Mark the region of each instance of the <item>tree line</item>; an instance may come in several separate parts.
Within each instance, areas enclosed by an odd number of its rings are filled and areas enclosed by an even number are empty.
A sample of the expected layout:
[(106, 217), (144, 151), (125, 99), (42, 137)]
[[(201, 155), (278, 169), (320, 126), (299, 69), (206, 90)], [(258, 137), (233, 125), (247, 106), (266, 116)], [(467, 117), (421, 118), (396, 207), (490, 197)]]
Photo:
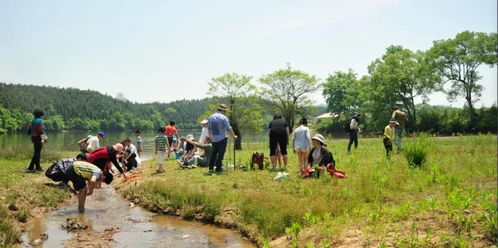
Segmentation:
[[(489, 34), (478, 32), (465, 31), (457, 34), (453, 39), (435, 40), (432, 47), (424, 51), (414, 51), (398, 45), (392, 45), (386, 48), (385, 54), (381, 57), (374, 60), (368, 67), (368, 75), (360, 76), (352, 70), (346, 71), (337, 71), (327, 77), (323, 84), (323, 94), (326, 99), (329, 110), (340, 115), (347, 115), (339, 120), (326, 121), (320, 125), (323, 130), (336, 130), (339, 123), (354, 112), (364, 112), (364, 129), (368, 131), (381, 130), (386, 124), (390, 117), (390, 110), (393, 105), (399, 105), (406, 112), (409, 119), (407, 129), (412, 132), (425, 131), (448, 134), (463, 132), (467, 133), (486, 132), (496, 132), (496, 104), (490, 108), (482, 108), (477, 111), (474, 105), (481, 95), (483, 88), (478, 82), (481, 78), (478, 71), (480, 67), (486, 65), (493, 66), (497, 64), (498, 38), (496, 33)], [(449, 102), (463, 96), (466, 102), (462, 109), (432, 106), (427, 104), (429, 94), (435, 92), (446, 92)], [(423, 98), (423, 104), (415, 105), (416, 98)]]

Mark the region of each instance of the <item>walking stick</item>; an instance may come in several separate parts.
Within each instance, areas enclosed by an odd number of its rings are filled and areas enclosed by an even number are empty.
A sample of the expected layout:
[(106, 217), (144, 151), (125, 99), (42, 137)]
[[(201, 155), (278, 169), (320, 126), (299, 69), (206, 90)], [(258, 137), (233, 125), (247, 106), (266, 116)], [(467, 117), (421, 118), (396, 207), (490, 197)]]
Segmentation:
[(234, 138), (233, 153), (233, 164), (235, 169), (236, 160), (235, 151), (236, 146), (235, 143), (236, 143), (236, 139)]

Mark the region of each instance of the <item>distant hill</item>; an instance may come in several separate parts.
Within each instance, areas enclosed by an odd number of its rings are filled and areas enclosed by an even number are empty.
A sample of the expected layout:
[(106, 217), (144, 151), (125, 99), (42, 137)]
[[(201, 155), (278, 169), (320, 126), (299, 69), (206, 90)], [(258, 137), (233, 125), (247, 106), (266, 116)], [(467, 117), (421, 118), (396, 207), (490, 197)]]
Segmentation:
[[(31, 112), (38, 107), (46, 112), (46, 127), (54, 130), (67, 129), (89, 129), (93, 130), (102, 129), (153, 129), (164, 125), (171, 120), (175, 120), (181, 128), (193, 128), (198, 126), (197, 118), (206, 112), (209, 104), (213, 103), (213, 99), (209, 98), (197, 100), (181, 100), (168, 103), (136, 103), (123, 99), (119, 99), (91, 90), (82, 90), (74, 88), (68, 88), (0, 83), (0, 108), (0, 117), (4, 124), (4, 129), (13, 130), (23, 128), (31, 117)], [(9, 123), (5, 124), (9, 118)]]

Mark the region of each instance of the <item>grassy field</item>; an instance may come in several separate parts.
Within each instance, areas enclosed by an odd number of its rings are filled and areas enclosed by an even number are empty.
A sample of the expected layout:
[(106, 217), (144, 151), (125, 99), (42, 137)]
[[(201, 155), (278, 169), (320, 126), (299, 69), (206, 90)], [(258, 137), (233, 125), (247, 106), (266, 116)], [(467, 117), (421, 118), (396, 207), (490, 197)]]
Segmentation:
[[(29, 165), (30, 157), (29, 151), (7, 150), (0, 151), (0, 247), (7, 247), (18, 246), (24, 225), (29, 219), (32, 216), (51, 209), (69, 197), (70, 191), (47, 186), (45, 184), (48, 180), (43, 173), (33, 173), (27, 174), (20, 172)], [(59, 152), (47, 153), (42, 153), (42, 167), (47, 168), (49, 162), (67, 156), (67, 154)]]
[[(316, 179), (302, 179), (297, 175), (296, 156), (290, 153), (290, 177), (280, 182), (272, 180), (276, 173), (268, 170), (259, 171), (228, 170), (222, 175), (205, 176), (206, 168), (179, 169), (174, 161), (168, 161), (166, 174), (153, 174), (154, 160), (146, 162), (144, 175), (133, 183), (126, 183), (122, 191), (127, 198), (154, 211), (179, 215), (186, 219), (201, 220), (240, 230), (244, 235), (267, 247), (481, 247), (488, 247), (496, 244), (498, 218), (496, 210), (497, 146), (496, 136), (482, 135), (478, 136), (412, 138), (405, 139), (406, 147), (416, 144), (427, 151), (427, 159), (421, 168), (411, 168), (403, 154), (394, 155), (391, 160), (385, 158), (381, 139), (360, 139), (360, 147), (350, 155), (346, 153), (346, 140), (328, 140), (328, 146), (334, 155), (338, 169), (346, 172), (348, 179), (336, 179), (326, 176)], [(266, 144), (246, 144), (243, 151), (237, 151), (237, 163), (248, 165), (251, 151), (268, 151)], [(232, 154), (228, 154), (225, 159), (231, 159)]]

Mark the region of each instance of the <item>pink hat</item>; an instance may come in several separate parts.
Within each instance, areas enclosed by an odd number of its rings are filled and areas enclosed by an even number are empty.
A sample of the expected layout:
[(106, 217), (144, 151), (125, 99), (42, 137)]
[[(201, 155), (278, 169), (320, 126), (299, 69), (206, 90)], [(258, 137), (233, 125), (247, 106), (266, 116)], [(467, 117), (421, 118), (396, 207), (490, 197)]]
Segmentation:
[(115, 151), (119, 152), (123, 152), (124, 148), (122, 144), (120, 143), (118, 143), (114, 145), (113, 148)]

